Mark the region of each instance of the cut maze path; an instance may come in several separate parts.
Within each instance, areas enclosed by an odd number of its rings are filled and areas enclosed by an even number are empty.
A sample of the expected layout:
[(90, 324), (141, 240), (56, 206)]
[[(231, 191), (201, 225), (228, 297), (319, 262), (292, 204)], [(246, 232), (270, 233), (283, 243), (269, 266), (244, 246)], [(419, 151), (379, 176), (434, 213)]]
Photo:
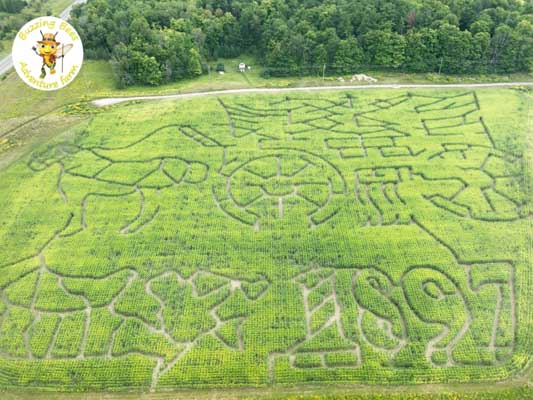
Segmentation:
[[(522, 369), (528, 340), (523, 331), (530, 315), (523, 305), (528, 299), (527, 255), (520, 234), (533, 215), (521, 186), (524, 156), (521, 147), (507, 147), (500, 127), (518, 130), (505, 116), (489, 117), (485, 91), (473, 92), (474, 85), (465, 85), (469, 90), (388, 91), (314, 92), (245, 96), (219, 96), (219, 91), (198, 96), (218, 95), (216, 101), (144, 103), (118, 107), (95, 116), (78, 136), (41, 148), (13, 168), (13, 181), (30, 186), (28, 203), (6, 202), (20, 221), (54, 206), (50, 220), (26, 227), (13, 223), (9, 213), (0, 227), (0, 238), (15, 234), (42, 238), (36, 251), (21, 252), (19, 260), (0, 260), (0, 279), (0, 355), (5, 362), (34, 368), (44, 361), (49, 365), (126, 365), (133, 356), (144, 361), (143, 389), (154, 391), (195, 383), (252, 385), (308, 382), (399, 382), (413, 376), (423, 382), (503, 379)], [(50, 185), (48, 192), (33, 199), (31, 190)], [(503, 91), (507, 99), (523, 94), (518, 91)], [(70, 307), (53, 302), (61, 294)], [(0, 258), (10, 255), (1, 247)]]

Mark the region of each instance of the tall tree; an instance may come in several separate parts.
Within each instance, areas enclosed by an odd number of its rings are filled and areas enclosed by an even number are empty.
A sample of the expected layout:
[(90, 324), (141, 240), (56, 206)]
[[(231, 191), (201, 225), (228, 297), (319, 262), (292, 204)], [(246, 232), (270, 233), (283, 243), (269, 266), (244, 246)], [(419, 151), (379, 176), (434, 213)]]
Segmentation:
[(391, 68), (397, 68), (401, 66), (405, 59), (406, 42), (405, 37), (394, 32), (378, 30), (371, 30), (363, 36), (363, 46), (369, 64), (373, 66)]

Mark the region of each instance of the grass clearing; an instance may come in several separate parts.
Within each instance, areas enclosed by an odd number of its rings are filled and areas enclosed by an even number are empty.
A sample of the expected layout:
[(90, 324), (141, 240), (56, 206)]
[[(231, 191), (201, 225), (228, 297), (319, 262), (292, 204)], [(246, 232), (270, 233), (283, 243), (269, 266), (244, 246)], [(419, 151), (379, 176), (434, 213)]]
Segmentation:
[(492, 382), (510, 379), (528, 366), (531, 356), (531, 223), (531, 193), (526, 186), (529, 94), (515, 89), (437, 90), (295, 93), (288, 95), (228, 95), (198, 99), (122, 104), (68, 121), (66, 132), (0, 172), (0, 317), (0, 386), (79, 391), (120, 390), (160, 390), (193, 387), (224, 387), (320, 384), (418, 384)]
[(8, 40), (0, 40), (0, 59), (1, 59), (10, 54), (11, 52), (12, 41)]
[[(238, 59), (224, 59), (211, 63), (211, 72), (194, 79), (187, 79), (177, 82), (156, 87), (144, 86), (134, 86), (119, 90), (114, 86), (112, 69), (108, 62), (100, 61), (86, 60), (80, 73), (73, 83), (59, 91), (49, 92), (41, 92), (30, 88), (19, 79), (15, 72), (11, 71), (0, 84), (2, 90), (7, 100), (0, 111), (0, 120), (23, 115), (34, 115), (51, 110), (66, 103), (104, 97), (184, 93), (258, 87), (274, 88), (331, 85), (349, 85), (349, 77), (346, 76), (347, 82), (339, 82), (336, 76), (330, 76), (323, 80), (320, 76), (287, 77), (283, 78), (265, 78), (261, 75), (262, 69), (252, 57), (246, 56)], [(452, 76), (428, 74), (387, 73), (376, 71), (364, 72), (379, 79), (378, 83), (461, 83), (531, 81), (532, 77), (528, 74), (497, 75), (491, 76)], [(237, 65), (241, 60), (252, 66), (252, 70), (243, 73), (237, 72)], [(217, 73), (214, 68), (218, 62), (225, 64), (226, 72), (222, 75)]]
[[(120, 90), (115, 87), (111, 67), (106, 61), (86, 61), (79, 75), (73, 83), (59, 91), (45, 92), (34, 90), (23, 83), (13, 71), (5, 76), (4, 80), (0, 81), (0, 88), (5, 96), (0, 113), (3, 126), (0, 130), (0, 140), (9, 138), (11, 152), (5, 158), (13, 159), (25, 152), (34, 145), (46, 140), (49, 136), (44, 137), (37, 132), (50, 132), (49, 128), (44, 126), (34, 128), (42, 117), (55, 115), (55, 118), (64, 119), (64, 112), (72, 114), (69, 104), (86, 109), (88, 101), (95, 98), (163, 94), (189, 93), (218, 90), (253, 88), (299, 87), (329, 85), (345, 85), (347, 82), (339, 82), (336, 77), (328, 77), (324, 80), (320, 77), (278, 78), (265, 78), (261, 76), (262, 67), (256, 66), (254, 58), (246, 56), (238, 59), (222, 59), (218, 61), (225, 64), (227, 70), (223, 76), (214, 72), (216, 63), (212, 63), (212, 73), (195, 79), (187, 80), (157, 87), (131, 87)], [(380, 83), (473, 83), (481, 81), (531, 81), (531, 75), (489, 76), (438, 76), (427, 74), (413, 74), (369, 72), (373, 76), (377, 77)], [(237, 65), (241, 60), (253, 67), (244, 74), (237, 71)], [(0, 144), (0, 154), (5, 153), (8, 148)], [(35, 135), (27, 135), (27, 131), (33, 131)], [(7, 165), (4, 160), (3, 165)]]

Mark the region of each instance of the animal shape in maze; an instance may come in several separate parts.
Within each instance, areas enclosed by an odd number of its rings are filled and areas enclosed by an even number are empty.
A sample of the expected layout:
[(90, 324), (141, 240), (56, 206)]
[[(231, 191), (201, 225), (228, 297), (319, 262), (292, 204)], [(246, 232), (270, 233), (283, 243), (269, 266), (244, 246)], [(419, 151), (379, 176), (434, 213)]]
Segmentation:
[(64, 200), (71, 208), (71, 216), (69, 225), (60, 235), (65, 236), (73, 235), (86, 228), (86, 209), (88, 201), (92, 198), (105, 197), (121, 197), (138, 194), (140, 210), (136, 218), (125, 225), (120, 231), (124, 234), (136, 233), (147, 224), (155, 219), (160, 210), (157, 198), (159, 191), (182, 184), (198, 184), (206, 181), (210, 167), (206, 161), (198, 160), (197, 148), (220, 148), (220, 144), (190, 127), (169, 125), (154, 130), (137, 140), (125, 145), (110, 147), (103, 145), (84, 145), (82, 138), (80, 143), (62, 143), (50, 146), (43, 151), (34, 153), (28, 163), (29, 167), (36, 172), (49, 169), (54, 166), (59, 167), (58, 189)]
[[(38, 173), (59, 173), (57, 188), (74, 213), (69, 228), (61, 234), (70, 236), (87, 225), (87, 202), (99, 196), (138, 196), (142, 207), (138, 217), (121, 228), (123, 234), (136, 233), (159, 214), (158, 192), (179, 185), (194, 185), (205, 181), (210, 171), (212, 197), (223, 212), (246, 229), (233, 231), (247, 236), (246, 226), (268, 229), (271, 221), (303, 221), (312, 228), (343, 216), (351, 225), (374, 226), (421, 224), (413, 216), (435, 212), (484, 221), (511, 220), (528, 215), (527, 203), (515, 186), (522, 157), (497, 149), (483, 120), (478, 117), (475, 96), (471, 93), (455, 97), (402, 96), (374, 101), (360, 109), (356, 98), (327, 101), (308, 99), (285, 99), (271, 110), (224, 103), (231, 121), (229, 138), (223, 144), (188, 125), (161, 127), (126, 145), (63, 143), (33, 155), (28, 166)], [(433, 266), (431, 262), (413, 265), (397, 276), (383, 266), (331, 268), (313, 268), (282, 282), (301, 297), (292, 313), (306, 323), (281, 327), (300, 331), (296, 341), (269, 355), (274, 375), (277, 360), (284, 359), (291, 370), (328, 369), (327, 377), (345, 372), (331, 369), (384, 367), (421, 369), (475, 365), (498, 366), (508, 361), (513, 351), (516, 328), (516, 306), (513, 265), (510, 261), (470, 262)], [(120, 270), (103, 277), (67, 276), (44, 263), (45, 250), (36, 258), (11, 265), (0, 274), (0, 354), (9, 358), (75, 359), (124, 357), (136, 352), (157, 359), (154, 378), (195, 360), (207, 342), (236, 353), (248, 351), (248, 318), (264, 311), (254, 303), (263, 298), (271, 283), (265, 278), (221, 275), (205, 270), (185, 274), (156, 268), (150, 271)], [(386, 114), (397, 107), (413, 113), (389, 122)], [(420, 120), (419, 131), (403, 123), (414, 116)], [(372, 232), (387, 234), (395, 229), (381, 227)], [(102, 334), (101, 342), (91, 339), (93, 330)], [(460, 112), (458, 122), (450, 123), (453, 113)], [(209, 197), (207, 184), (197, 188)], [(416, 227), (397, 227), (400, 234)], [(195, 354), (181, 361), (197, 345)], [(432, 237), (441, 244), (447, 241)], [(343, 231), (331, 229), (333, 235)]]

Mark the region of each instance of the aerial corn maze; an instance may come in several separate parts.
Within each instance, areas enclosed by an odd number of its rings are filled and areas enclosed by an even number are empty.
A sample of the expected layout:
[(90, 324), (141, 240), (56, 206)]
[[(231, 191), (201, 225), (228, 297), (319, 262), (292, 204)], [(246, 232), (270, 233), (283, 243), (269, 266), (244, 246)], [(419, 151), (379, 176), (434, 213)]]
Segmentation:
[(185, 387), (218, 387), (316, 383), (360, 383), (383, 384), (504, 381), (526, 367), (532, 354), (531, 193), (528, 187), (527, 110), (519, 90), (432, 90), (426, 89), (213, 96), (188, 100), (127, 103), (102, 110), (52, 142), (39, 146), (0, 174), (0, 387), (60, 388), (66, 390), (158, 390)]

